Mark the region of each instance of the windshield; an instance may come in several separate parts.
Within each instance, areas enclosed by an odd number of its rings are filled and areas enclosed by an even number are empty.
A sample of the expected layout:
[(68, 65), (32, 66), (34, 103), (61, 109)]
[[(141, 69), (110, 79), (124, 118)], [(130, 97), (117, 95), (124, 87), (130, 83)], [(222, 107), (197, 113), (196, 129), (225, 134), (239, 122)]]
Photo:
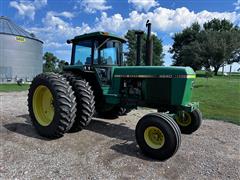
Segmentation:
[[(92, 61), (92, 56), (93, 58), (93, 64), (100, 65), (120, 65), (121, 58), (122, 46), (120, 42), (111, 40), (99, 41), (93, 41), (89, 40), (87, 41), (82, 41), (75, 45), (73, 59), (73, 64), (78, 65), (91, 65)], [(93, 55), (91, 54), (94, 53)]]

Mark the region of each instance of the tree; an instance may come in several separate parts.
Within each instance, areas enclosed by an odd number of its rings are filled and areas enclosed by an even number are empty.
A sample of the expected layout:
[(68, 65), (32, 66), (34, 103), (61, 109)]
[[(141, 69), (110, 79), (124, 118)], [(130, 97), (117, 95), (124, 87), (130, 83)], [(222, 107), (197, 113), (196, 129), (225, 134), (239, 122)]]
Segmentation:
[(213, 66), (215, 75), (217, 75), (219, 68), (225, 64), (231, 64), (234, 62), (240, 62), (240, 32), (239, 27), (235, 26), (230, 22), (226, 20), (213, 19), (203, 25), (203, 29), (201, 30), (200, 26), (195, 23), (189, 28), (184, 29), (181, 33), (175, 34), (173, 38), (174, 42), (172, 49), (170, 51), (173, 55), (174, 62), (173, 65), (187, 66), (191, 66), (195, 71), (204, 67), (208, 69)]
[[(200, 32), (201, 28), (199, 24), (198, 23), (194, 23), (189, 27), (188, 27), (181, 32), (180, 33), (176, 33), (173, 38), (174, 42), (172, 48), (171, 47), (170, 52), (171, 54), (172, 52), (174, 61), (173, 60), (173, 65), (180, 66), (190, 66), (191, 63), (193, 65), (192, 61), (189, 65), (187, 62), (189, 62), (190, 59), (189, 59), (193, 54), (192, 55), (190, 50), (189, 52), (186, 50), (194, 49), (192, 48), (198, 44), (194, 43), (196, 44), (192, 44), (197, 38), (197, 37)], [(191, 66), (193, 69), (198, 70), (199, 66), (198, 68), (193, 66)], [(185, 59), (187, 57), (187, 61), (186, 63)], [(185, 47), (188, 46), (189, 44), (189, 47)], [(197, 52), (193, 53), (196, 54), (196, 53)], [(199, 58), (198, 60), (200, 60)]]
[(47, 52), (46, 52), (43, 57), (44, 62), (43, 65), (43, 71), (46, 72), (53, 72), (55, 71), (55, 67), (58, 60), (56, 56), (53, 55), (53, 53)]
[(201, 55), (201, 44), (199, 42), (195, 41), (194, 41), (189, 44), (184, 46), (183, 47), (179, 54), (179, 58), (180, 56), (182, 61), (181, 64), (181, 66), (188, 66), (192, 67), (194, 71), (198, 70), (202, 68), (203, 57)]
[[(137, 46), (136, 39), (135, 30), (129, 30), (125, 36), (125, 38), (129, 41), (127, 42), (128, 48), (128, 52), (125, 54), (127, 59), (127, 65), (132, 66), (136, 64), (136, 60)], [(153, 65), (156, 66), (163, 65), (163, 56), (164, 56), (163, 52), (162, 41), (155, 36), (156, 35), (152, 35), (153, 41)], [(141, 43), (142, 41), (141, 50), (142, 50), (141, 57), (141, 65), (143, 65), (145, 64), (146, 52), (145, 53), (146, 46), (146, 42), (147, 36), (145, 32), (142, 36)]]
[(163, 60), (164, 56), (163, 51), (162, 41), (160, 39), (159, 40), (157, 36), (153, 35), (152, 34), (153, 44), (153, 65), (155, 66), (159, 66), (163, 65), (164, 61)]
[[(221, 67), (225, 64), (231, 64), (234, 62), (239, 62), (239, 55), (240, 41), (239, 32), (238, 35), (230, 31), (223, 31), (219, 32), (211, 31), (207, 31), (202, 33), (203, 38), (204, 40), (201, 44), (202, 53), (203, 57), (204, 57), (203, 62), (204, 67), (213, 67), (214, 69), (214, 74), (217, 75), (217, 73), (220, 67)], [(238, 42), (235, 40), (238, 39)]]
[(215, 31), (219, 32), (226, 31), (238, 30), (238, 27), (233, 25), (234, 24), (229, 21), (224, 19), (223, 20), (215, 19), (214, 19), (210, 21), (203, 24), (204, 30), (209, 31)]
[(235, 62), (240, 62), (240, 30), (238, 26), (234, 26), (234, 24), (226, 20), (213, 19), (213, 20), (208, 22), (203, 25), (204, 29), (201, 34), (202, 34), (203, 39), (202, 48), (205, 53), (204, 58), (205, 56), (205, 63), (204, 61), (205, 66), (210, 66), (214, 68), (214, 73), (216, 76), (219, 69), (219, 68), (225, 64), (231, 64)]
[(62, 71), (63, 67), (63, 66), (68, 64), (67, 62), (63, 60), (59, 60), (56, 56), (53, 55), (55, 54), (48, 52), (46, 52), (43, 57), (44, 62), (43, 63), (43, 71), (46, 72), (56, 72), (58, 73)]
[[(129, 30), (125, 36), (125, 37), (128, 41), (127, 44), (128, 48), (128, 52), (124, 55), (126, 55), (127, 63), (127, 65), (131, 66), (135, 65), (136, 59), (136, 49), (137, 47), (136, 42), (136, 38), (135, 31), (133, 30)], [(142, 47), (141, 47), (143, 50), (143, 44), (142, 42)], [(143, 42), (143, 37), (142, 40)]]
[(57, 67), (55, 71), (58, 72), (58, 73), (63, 71), (63, 67), (69, 65), (67, 64), (69, 63), (64, 60), (58, 60)]

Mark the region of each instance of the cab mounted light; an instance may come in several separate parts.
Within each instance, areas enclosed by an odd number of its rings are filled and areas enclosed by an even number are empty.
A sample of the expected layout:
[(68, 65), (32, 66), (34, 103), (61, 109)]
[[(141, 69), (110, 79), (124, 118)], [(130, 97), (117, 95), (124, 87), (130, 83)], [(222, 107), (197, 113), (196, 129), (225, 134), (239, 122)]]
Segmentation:
[(67, 44), (71, 44), (72, 42), (72, 40), (67, 40), (67, 42), (66, 40)]
[(102, 32), (103, 35), (108, 36), (109, 36), (109, 33), (107, 32)]

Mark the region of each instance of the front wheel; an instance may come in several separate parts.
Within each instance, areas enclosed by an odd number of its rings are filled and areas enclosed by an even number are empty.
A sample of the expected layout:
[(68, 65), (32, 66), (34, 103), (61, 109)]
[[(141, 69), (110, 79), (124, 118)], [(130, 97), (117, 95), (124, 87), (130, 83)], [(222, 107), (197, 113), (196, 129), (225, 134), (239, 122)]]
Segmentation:
[(137, 124), (135, 132), (136, 138), (136, 140), (143, 153), (155, 159), (161, 160), (162, 161), (166, 160), (174, 155), (177, 151), (181, 143), (181, 135), (179, 127), (177, 125), (173, 119), (169, 116), (165, 114), (155, 113), (151, 113), (141, 118)]
[(178, 112), (175, 116), (176, 123), (177, 123), (180, 129), (183, 134), (190, 134), (198, 130), (202, 123), (202, 115), (199, 109), (196, 109), (190, 113), (186, 112), (187, 111), (182, 111)]

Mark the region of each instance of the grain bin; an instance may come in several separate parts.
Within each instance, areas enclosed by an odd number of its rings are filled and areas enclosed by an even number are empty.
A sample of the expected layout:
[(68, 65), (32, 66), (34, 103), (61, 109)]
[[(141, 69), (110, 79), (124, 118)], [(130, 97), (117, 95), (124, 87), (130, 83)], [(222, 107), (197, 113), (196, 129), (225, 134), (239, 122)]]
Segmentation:
[(35, 37), (34, 35), (30, 33), (13, 23), (9, 18), (1, 16), (0, 19), (0, 83), (5, 82), (14, 82), (17, 80), (21, 79), (24, 81), (32, 81), (33, 77), (42, 72), (42, 51), (43, 42)]

